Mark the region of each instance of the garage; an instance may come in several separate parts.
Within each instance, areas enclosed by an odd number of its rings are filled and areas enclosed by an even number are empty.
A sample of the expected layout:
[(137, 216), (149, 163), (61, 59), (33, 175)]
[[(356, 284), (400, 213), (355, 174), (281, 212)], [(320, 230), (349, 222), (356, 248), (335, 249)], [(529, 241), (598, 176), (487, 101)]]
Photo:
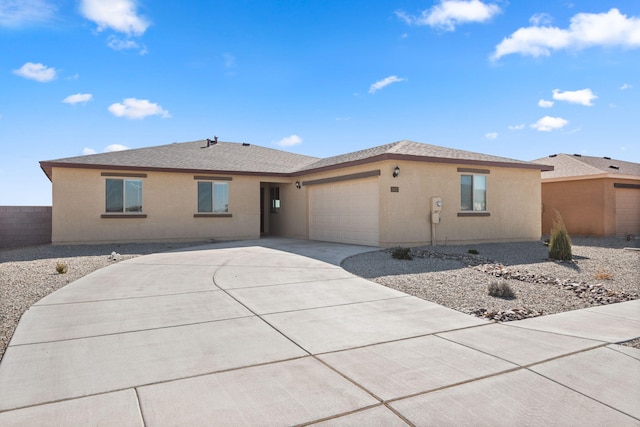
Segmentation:
[(640, 188), (629, 185), (630, 188), (615, 188), (616, 208), (616, 236), (621, 237), (631, 234), (636, 236), (640, 236)]
[(311, 240), (325, 241), (374, 246), (379, 246), (379, 196), (377, 179), (362, 179), (316, 185), (309, 187), (309, 236)]

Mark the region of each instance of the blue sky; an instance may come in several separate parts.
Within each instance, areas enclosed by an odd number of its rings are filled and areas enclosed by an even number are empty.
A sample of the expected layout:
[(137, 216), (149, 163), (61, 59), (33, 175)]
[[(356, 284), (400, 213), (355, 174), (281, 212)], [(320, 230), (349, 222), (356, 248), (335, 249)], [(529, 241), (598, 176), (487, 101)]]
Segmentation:
[(577, 0), (505, 1), (497, 0), (299, 1), (268, 1), (0, 0), (0, 180), (0, 205), (50, 205), (52, 186), (39, 167), (39, 161), (101, 152), (218, 137), (223, 141), (246, 142), (322, 158), (405, 139), (530, 161), (554, 153), (577, 153), (640, 162), (640, 1)]

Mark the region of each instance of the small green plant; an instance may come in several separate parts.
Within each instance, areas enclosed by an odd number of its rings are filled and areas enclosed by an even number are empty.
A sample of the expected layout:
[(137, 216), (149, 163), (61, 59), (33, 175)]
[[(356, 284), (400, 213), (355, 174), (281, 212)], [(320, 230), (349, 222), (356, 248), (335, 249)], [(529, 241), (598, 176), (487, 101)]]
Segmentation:
[(58, 274), (66, 274), (68, 270), (68, 266), (66, 264), (57, 262), (59, 263), (56, 264), (56, 270)]
[(556, 216), (553, 222), (549, 244), (549, 258), (558, 260), (567, 261), (572, 260), (572, 250), (570, 237), (560, 214), (557, 210), (556, 212)]
[(410, 248), (406, 248), (398, 247), (399, 248), (395, 248), (392, 252), (392, 257), (396, 259), (407, 260), (412, 260), (413, 258), (411, 254), (410, 253)]
[(469, 254), (478, 255), (479, 253), (479, 251), (475, 249), (469, 249), (468, 252)]
[(515, 298), (515, 293), (508, 283), (504, 280), (498, 281), (499, 280), (494, 280), (489, 283), (488, 288), (488, 292), (490, 296), (506, 299), (510, 299)]

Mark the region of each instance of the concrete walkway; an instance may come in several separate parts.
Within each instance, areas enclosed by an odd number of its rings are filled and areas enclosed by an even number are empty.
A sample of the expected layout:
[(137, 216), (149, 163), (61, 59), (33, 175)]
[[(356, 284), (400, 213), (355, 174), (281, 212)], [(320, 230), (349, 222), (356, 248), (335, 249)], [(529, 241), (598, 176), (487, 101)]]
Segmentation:
[(338, 267), (341, 259), (373, 248), (283, 239), (264, 239), (260, 241), (220, 244), (140, 257), (101, 269), (42, 299), (24, 315), (0, 365), (0, 425), (75, 425), (144, 426), (187, 425), (289, 425), (318, 423), (325, 426), (499, 425), (640, 425), (640, 350), (611, 344), (640, 336), (640, 300), (503, 324), (491, 323), (355, 277)]

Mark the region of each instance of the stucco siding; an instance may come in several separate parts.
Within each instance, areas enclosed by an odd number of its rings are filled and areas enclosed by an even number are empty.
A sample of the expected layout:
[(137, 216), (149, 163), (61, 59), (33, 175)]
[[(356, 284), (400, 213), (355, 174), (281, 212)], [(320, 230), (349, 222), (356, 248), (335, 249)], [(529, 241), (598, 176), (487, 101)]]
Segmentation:
[[(197, 183), (193, 174), (179, 173), (149, 172), (145, 178), (135, 178), (143, 180), (143, 213), (145, 218), (126, 217), (118, 218), (103, 218), (105, 211), (105, 179), (100, 170), (92, 170), (65, 168), (53, 168), (53, 180), (52, 243), (82, 243), (154, 241), (228, 239), (259, 238), (259, 177), (235, 176), (229, 181), (229, 213), (232, 217), (194, 218), (197, 211)], [(126, 170), (117, 172), (126, 175)]]
[[(390, 247), (398, 245), (417, 245), (430, 244), (433, 237), (434, 244), (476, 243), (492, 241), (514, 241), (535, 240), (540, 238), (540, 171), (494, 167), (479, 167), (488, 171), (487, 178), (487, 216), (460, 216), (460, 176), (459, 167), (470, 168), (463, 165), (417, 162), (388, 162), (382, 167), (381, 184), (381, 246)], [(431, 197), (442, 197), (441, 222), (434, 227), (435, 235), (431, 234)], [(396, 165), (400, 167), (400, 175), (393, 179), (392, 172)], [(397, 187), (397, 192), (391, 191), (391, 187)]]

